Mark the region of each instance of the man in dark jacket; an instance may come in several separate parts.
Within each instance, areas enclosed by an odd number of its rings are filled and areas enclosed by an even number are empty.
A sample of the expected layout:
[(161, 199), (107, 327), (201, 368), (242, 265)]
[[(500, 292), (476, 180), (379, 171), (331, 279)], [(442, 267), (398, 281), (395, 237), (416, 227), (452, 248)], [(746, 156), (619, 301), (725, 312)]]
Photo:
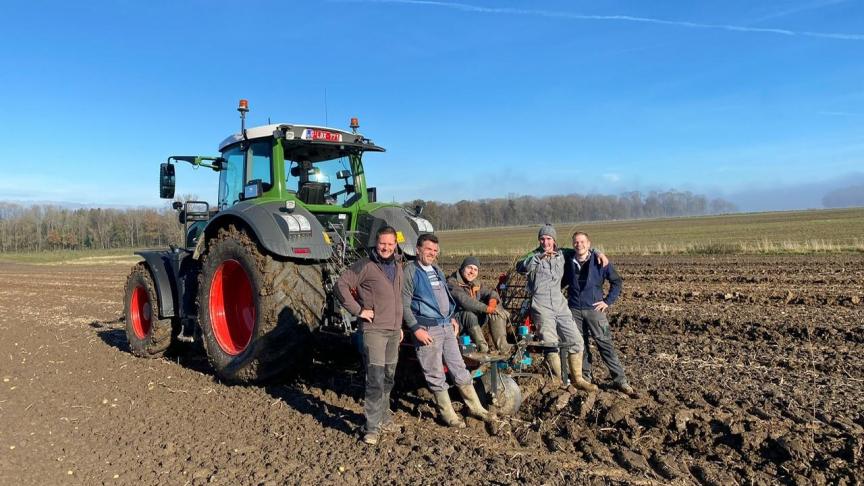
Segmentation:
[[(591, 243), (586, 233), (577, 231), (573, 235), (573, 250), (565, 251), (565, 272), (561, 284), (567, 287), (568, 307), (581, 331), (584, 342), (584, 350), (582, 368), (583, 378), (587, 381), (591, 381), (591, 371), (592, 357), (589, 347), (589, 337), (593, 337), (602, 358), (608, 368), (613, 379), (614, 386), (629, 396), (634, 397), (638, 396), (628, 381), (622, 365), (616, 353), (606, 312), (617, 300), (621, 292), (622, 281), (611, 262), (604, 268), (591, 250)], [(603, 284), (608, 281), (610, 285), (609, 293), (604, 296)]]
[(482, 353), (488, 353), (490, 348), (486, 341), (482, 327), (487, 322), (492, 338), (494, 347), (498, 352), (507, 353), (506, 329), (508, 318), (506, 310), (498, 306), (500, 299), (499, 295), (494, 289), (484, 288), (478, 279), (480, 260), (473, 256), (469, 256), (463, 260), (459, 270), (450, 275), (447, 281), (448, 287), (458, 306), (455, 317), (465, 333), (470, 336), (477, 345), (478, 351)]
[(366, 386), (364, 404), (364, 412), (366, 419), (363, 441), (370, 445), (377, 445), (381, 428), (390, 422), (389, 398), (394, 382), (399, 346), (403, 336), (401, 329), (403, 317), (402, 299), (403, 271), (399, 257), (396, 253), (397, 235), (394, 228), (386, 226), (377, 232), (376, 246), (370, 257), (359, 260), (341, 275), (336, 285), (336, 297), (347, 311), (360, 319), (363, 344), (363, 356), (366, 369)]
[(454, 411), (449, 395), (449, 389), (444, 368), (445, 364), (471, 414), (477, 418), (487, 420), (490, 414), (482, 405), (473, 386), (473, 380), (466, 368), (457, 343), (458, 323), (453, 317), (455, 310), (455, 302), (447, 287), (443, 272), (435, 264), (439, 250), (438, 239), (433, 233), (419, 235), (417, 242), (417, 259), (405, 268), (402, 298), (404, 322), (413, 335), (417, 357), (422, 369), (429, 389), (433, 392), (441, 420), (447, 425), (453, 427), (465, 427), (465, 423)]

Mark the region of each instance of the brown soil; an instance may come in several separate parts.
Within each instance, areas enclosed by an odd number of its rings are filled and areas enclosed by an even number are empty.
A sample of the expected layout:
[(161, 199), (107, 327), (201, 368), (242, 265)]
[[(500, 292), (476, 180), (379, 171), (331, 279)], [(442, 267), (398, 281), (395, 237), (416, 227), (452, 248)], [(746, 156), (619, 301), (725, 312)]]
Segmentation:
[[(218, 383), (197, 346), (166, 359), (140, 359), (130, 355), (121, 320), (123, 287), (129, 268), (123, 265), (65, 266), (0, 265), (0, 484), (218, 484), (479, 482), (496, 484), (535, 483), (860, 484), (864, 477), (864, 259), (858, 254), (799, 257), (622, 257), (614, 260), (626, 282), (623, 298), (610, 315), (617, 346), (640, 399), (631, 399), (605, 386), (595, 395), (552, 388), (537, 379), (520, 380), (527, 399), (518, 417), (486, 425), (469, 418), (469, 428), (455, 431), (433, 423), (431, 402), (420, 393), (400, 393), (395, 405), (397, 429), (373, 449), (359, 443), (356, 431), (362, 420), (362, 380), (356, 365), (317, 361), (297, 382), (260, 387), (230, 386)], [(488, 282), (508, 264), (497, 261), (480, 268)], [(605, 385), (605, 367), (598, 365), (599, 383)]]

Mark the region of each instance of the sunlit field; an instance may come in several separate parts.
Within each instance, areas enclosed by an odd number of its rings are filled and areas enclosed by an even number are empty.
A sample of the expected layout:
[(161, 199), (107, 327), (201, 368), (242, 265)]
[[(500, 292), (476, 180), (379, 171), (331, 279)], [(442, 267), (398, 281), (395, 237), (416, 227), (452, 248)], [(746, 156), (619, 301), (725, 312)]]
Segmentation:
[[(864, 252), (864, 208), (847, 209), (759, 213), (716, 216), (561, 224), (556, 225), (561, 246), (570, 246), (570, 235), (577, 230), (587, 232), (594, 246), (612, 254), (722, 254), (745, 253), (755, 254), (829, 252)], [(524, 253), (536, 246), (536, 237), (541, 221), (538, 225), (438, 232), (443, 252), (449, 255), (516, 255)]]

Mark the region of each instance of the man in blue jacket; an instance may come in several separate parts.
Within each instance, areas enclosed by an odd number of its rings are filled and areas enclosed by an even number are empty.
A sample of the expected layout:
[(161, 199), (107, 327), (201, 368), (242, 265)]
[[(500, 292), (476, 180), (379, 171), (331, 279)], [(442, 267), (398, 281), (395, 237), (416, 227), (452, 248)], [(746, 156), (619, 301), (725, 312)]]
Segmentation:
[(444, 274), (435, 264), (439, 250), (438, 238), (433, 233), (419, 235), (416, 246), (417, 258), (404, 269), (404, 282), (402, 291), (403, 321), (413, 337), (417, 356), (429, 388), (433, 393), (441, 420), (447, 425), (453, 427), (465, 427), (465, 423), (454, 411), (449, 395), (449, 389), (444, 368), (445, 363), (471, 416), (484, 420), (489, 419), (489, 412), (483, 407), (473, 386), (472, 376), (467, 370), (457, 343), (458, 325), (454, 315), (457, 306), (448, 288)]
[[(629, 396), (634, 398), (638, 396), (628, 381), (623, 367), (616, 353), (606, 313), (610, 306), (614, 304), (621, 292), (622, 281), (611, 262), (604, 268), (591, 251), (591, 243), (586, 233), (578, 231), (573, 234), (573, 250), (565, 251), (565, 269), (562, 285), (567, 287), (568, 306), (573, 317), (582, 334), (584, 341), (584, 348), (582, 374), (587, 381), (591, 381), (591, 371), (592, 357), (589, 347), (589, 337), (593, 337), (602, 358), (609, 370), (615, 387)], [(603, 285), (607, 281), (611, 284), (608, 294), (604, 296)]]

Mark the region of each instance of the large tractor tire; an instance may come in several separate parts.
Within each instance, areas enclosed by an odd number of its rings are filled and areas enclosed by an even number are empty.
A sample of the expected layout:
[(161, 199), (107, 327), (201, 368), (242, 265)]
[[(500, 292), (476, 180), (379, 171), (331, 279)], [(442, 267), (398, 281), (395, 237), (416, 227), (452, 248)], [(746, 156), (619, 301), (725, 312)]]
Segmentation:
[(320, 324), (325, 302), (321, 269), (321, 265), (294, 262), (278, 258), (264, 252), (247, 233), (231, 226), (220, 230), (217, 236), (210, 241), (202, 262), (198, 298), (199, 319), (204, 345), (209, 361), (219, 377), (227, 381), (237, 383), (260, 383), (281, 375), (291, 375), (305, 368), (311, 360), (312, 333)]
[(172, 343), (172, 322), (171, 318), (159, 319), (159, 312), (158, 301), (154, 283), (146, 264), (140, 263), (135, 265), (127, 279), (125, 288), (124, 309), (126, 333), (131, 351), (135, 356), (153, 358), (161, 357)]

